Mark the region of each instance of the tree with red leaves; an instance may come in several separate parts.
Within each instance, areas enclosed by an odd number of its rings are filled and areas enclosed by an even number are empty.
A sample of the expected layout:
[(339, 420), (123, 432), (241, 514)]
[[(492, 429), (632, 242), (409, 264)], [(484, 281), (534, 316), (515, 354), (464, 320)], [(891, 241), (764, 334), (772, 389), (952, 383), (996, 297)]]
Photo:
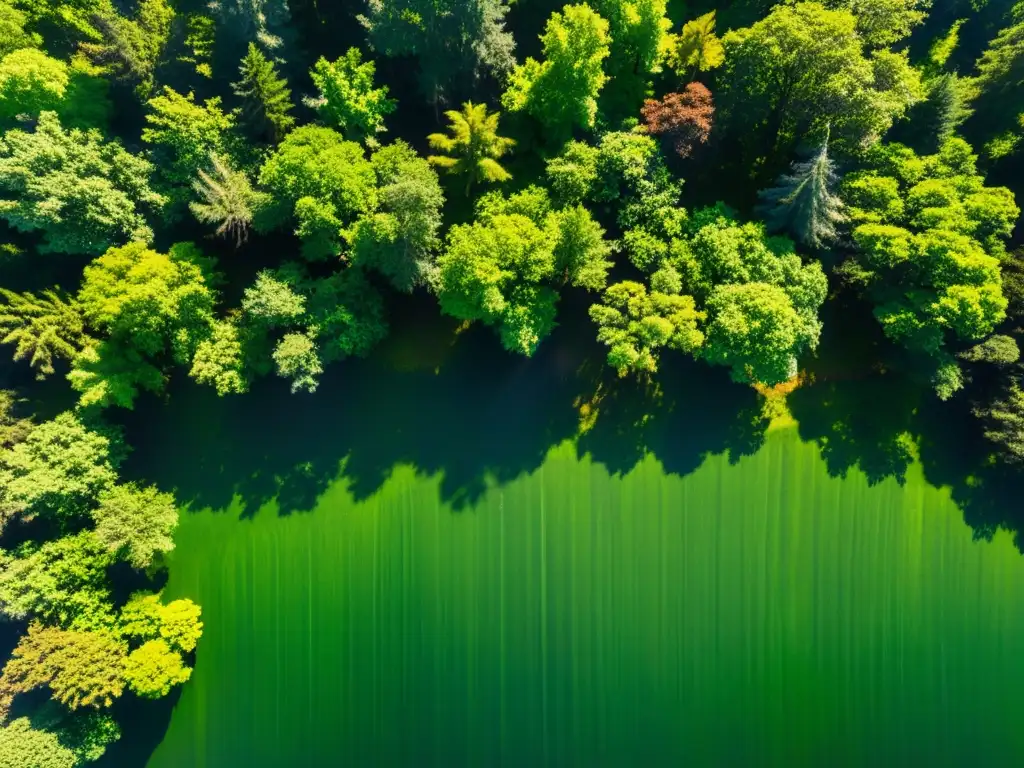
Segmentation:
[(692, 82), (680, 93), (669, 93), (660, 101), (646, 100), (641, 112), (648, 132), (655, 135), (661, 135), (672, 142), (676, 152), (683, 158), (689, 157), (697, 144), (707, 143), (711, 131), (714, 106), (711, 92), (699, 82)]

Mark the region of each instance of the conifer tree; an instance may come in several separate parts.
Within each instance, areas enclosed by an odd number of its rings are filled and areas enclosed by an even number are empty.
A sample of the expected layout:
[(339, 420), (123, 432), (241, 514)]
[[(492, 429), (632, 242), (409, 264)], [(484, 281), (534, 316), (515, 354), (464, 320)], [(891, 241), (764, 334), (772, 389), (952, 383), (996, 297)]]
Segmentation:
[(791, 173), (782, 175), (774, 186), (760, 192), (758, 212), (765, 217), (769, 231), (787, 232), (804, 245), (813, 248), (819, 248), (837, 238), (836, 225), (843, 221), (842, 200), (830, 191), (836, 181), (834, 166), (828, 155), (828, 136), (808, 160), (794, 162)]
[(0, 342), (16, 345), (14, 360), (28, 359), (31, 366), (36, 370), (38, 379), (42, 379), (54, 372), (53, 361), (55, 357), (70, 360), (75, 358), (87, 342), (82, 315), (75, 304), (53, 290), (44, 290), (40, 296), (30, 293), (19, 294), (5, 289), (0, 289), (0, 293), (7, 303), (0, 308)]
[(246, 241), (252, 220), (258, 194), (254, 190), (245, 172), (234, 170), (218, 156), (212, 155), (210, 159), (212, 168), (209, 173), (202, 169), (198, 171), (199, 177), (192, 186), (201, 201), (191, 202), (189, 206), (196, 219), (205, 224), (216, 225), (216, 235), (235, 239), (236, 248)]
[(289, 113), (292, 108), (291, 93), (284, 78), (279, 76), (275, 65), (259, 49), (254, 43), (250, 43), (247, 53), (240, 65), (241, 80), (233, 84), (234, 93), (244, 100), (243, 117), (257, 134), (278, 142), (293, 126), (296, 119)]
[(955, 73), (945, 73), (937, 76), (927, 83), (928, 93), (926, 102), (921, 105), (921, 119), (923, 123), (922, 129), (927, 137), (929, 145), (925, 150), (931, 152), (937, 151), (947, 139), (951, 138), (956, 130), (970, 115), (971, 111), (965, 104), (963, 84)]

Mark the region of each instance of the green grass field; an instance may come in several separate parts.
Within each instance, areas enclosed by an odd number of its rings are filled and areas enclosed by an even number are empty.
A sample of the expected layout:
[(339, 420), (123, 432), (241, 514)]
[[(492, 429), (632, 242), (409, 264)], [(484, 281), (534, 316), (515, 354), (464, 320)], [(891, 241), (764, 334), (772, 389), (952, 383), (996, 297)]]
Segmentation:
[(552, 450), (540, 469), (484, 493), (478, 503), (455, 512), (440, 500), (442, 479), (399, 466), (376, 494), (355, 503), (342, 479), (329, 487), (312, 512), (278, 515), (273, 501), (249, 519), (230, 507), (183, 516), (167, 593), (191, 596), (203, 605), (206, 628), (192, 681), (185, 688), (150, 767), (285, 766), (1011, 766), (1024, 759), (1019, 700), (1024, 682), (1024, 562), (1005, 534), (977, 543), (946, 491), (928, 487), (914, 465), (902, 487), (891, 479), (871, 487), (855, 469), (846, 479), (830, 478), (816, 448), (788, 428), (771, 432), (763, 449), (733, 465), (716, 455), (687, 477), (667, 475), (651, 457), (624, 476), (612, 476), (566, 443)]

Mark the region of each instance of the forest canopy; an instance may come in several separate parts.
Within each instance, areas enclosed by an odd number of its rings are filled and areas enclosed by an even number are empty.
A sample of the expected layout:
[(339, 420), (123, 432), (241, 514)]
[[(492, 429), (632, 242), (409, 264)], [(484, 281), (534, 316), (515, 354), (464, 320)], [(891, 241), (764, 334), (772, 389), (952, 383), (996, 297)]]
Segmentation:
[(1024, 151), (1024, 6), (1002, 0), (945, 8), (916, 0), (844, 0), (681, 4), (655, 0), (591, 0), (563, 5), (539, 0), (357, 0), (180, 3), (161, 0), (0, 1), (0, 340), (7, 354), (0, 400), (0, 614), (12, 626), (13, 651), (0, 672), (0, 765), (79, 765), (98, 759), (120, 733), (117, 702), (160, 698), (187, 680), (202, 631), (201, 608), (187, 599), (165, 601), (159, 590), (179, 513), (172, 491), (122, 474), (127, 447), (118, 426), (128, 411), (183, 386), (205, 387), (223, 398), (243, 397), (261, 381), (281, 388), (282, 408), (320, 390), (327, 368), (373, 353), (420, 295), (459, 329), (478, 324), (515, 360), (536, 356), (559, 325), (570, 326), (602, 372), (601, 393), (632, 386), (653, 397), (685, 390), (669, 360), (710, 367), (773, 402), (821, 377), (827, 387), (872, 376), (921, 393), (916, 407), (940, 407), (976, 441), (976, 478), (1018, 478), (1024, 469), (1024, 255), (1018, 230)]

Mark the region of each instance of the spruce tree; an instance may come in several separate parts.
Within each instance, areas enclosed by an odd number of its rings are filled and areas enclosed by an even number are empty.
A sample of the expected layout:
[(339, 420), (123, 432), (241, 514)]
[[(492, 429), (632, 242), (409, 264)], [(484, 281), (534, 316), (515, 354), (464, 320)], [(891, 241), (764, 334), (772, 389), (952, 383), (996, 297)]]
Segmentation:
[(764, 217), (769, 231), (786, 232), (804, 245), (813, 248), (819, 248), (837, 238), (836, 225), (845, 219), (840, 198), (830, 191), (836, 181), (834, 165), (828, 155), (828, 136), (808, 160), (793, 162), (791, 173), (780, 176), (775, 186), (761, 191), (758, 196), (761, 202), (757, 207), (758, 213)]
[(294, 126), (295, 118), (289, 113), (292, 108), (291, 93), (284, 78), (279, 76), (275, 65), (259, 49), (254, 43), (250, 43), (247, 54), (242, 60), (240, 67), (241, 80), (233, 84), (234, 93), (244, 100), (243, 117), (257, 134), (269, 138), (273, 141), (278, 141)]

